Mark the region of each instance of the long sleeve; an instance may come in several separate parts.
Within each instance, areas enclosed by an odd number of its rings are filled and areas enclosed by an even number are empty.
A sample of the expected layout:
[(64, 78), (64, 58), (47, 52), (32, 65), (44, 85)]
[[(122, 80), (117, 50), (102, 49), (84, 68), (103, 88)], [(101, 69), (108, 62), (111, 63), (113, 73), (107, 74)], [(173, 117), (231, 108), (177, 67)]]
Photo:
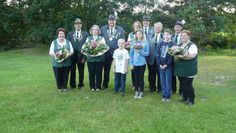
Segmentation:
[(161, 42), (157, 47), (156, 51), (157, 63), (159, 66), (161, 64), (161, 60), (160, 56), (161, 52), (160, 54)]
[(145, 42), (144, 45), (144, 49), (140, 51), (140, 53), (141, 55), (146, 57), (147, 56), (149, 55), (149, 46), (148, 42)]
[(129, 62), (130, 66), (133, 66), (133, 61), (134, 53), (134, 49), (135, 48), (131, 47), (130, 52), (130, 58)]

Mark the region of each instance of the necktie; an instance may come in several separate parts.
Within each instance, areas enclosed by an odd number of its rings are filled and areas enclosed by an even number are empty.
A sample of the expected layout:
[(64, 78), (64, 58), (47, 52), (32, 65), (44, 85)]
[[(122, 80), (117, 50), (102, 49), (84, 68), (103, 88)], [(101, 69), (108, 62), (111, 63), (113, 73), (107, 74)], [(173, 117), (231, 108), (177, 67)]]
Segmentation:
[(145, 27), (145, 35), (147, 35), (147, 27)]
[(110, 32), (112, 35), (113, 33), (113, 31), (111, 27)]
[(178, 35), (176, 35), (175, 40), (176, 45), (178, 42)]
[(77, 38), (79, 38), (79, 32), (77, 32)]

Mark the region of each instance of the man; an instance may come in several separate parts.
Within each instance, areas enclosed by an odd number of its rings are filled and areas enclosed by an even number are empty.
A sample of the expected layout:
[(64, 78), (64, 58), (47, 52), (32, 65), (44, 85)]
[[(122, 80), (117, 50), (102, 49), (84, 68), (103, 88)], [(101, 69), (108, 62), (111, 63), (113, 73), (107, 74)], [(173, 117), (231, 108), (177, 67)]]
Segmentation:
[(149, 41), (152, 36), (153, 36), (154, 32), (153, 28), (151, 26), (150, 28), (150, 23), (151, 19), (150, 16), (146, 15), (145, 16), (144, 14), (142, 23), (143, 25), (143, 32), (145, 36), (145, 40), (148, 41)]
[[(181, 34), (183, 27), (183, 23), (179, 21), (177, 21), (174, 26), (174, 30), (175, 32), (172, 36), (172, 41), (177, 45), (179, 45), (181, 42)], [(172, 93), (175, 94), (177, 90), (176, 83), (176, 75), (175, 77), (173, 73), (172, 80)], [(179, 94), (182, 95), (182, 91), (183, 90), (179, 89)], [(173, 71), (174, 73), (174, 70)]]
[[(148, 68), (149, 74), (148, 72), (149, 86), (150, 92), (153, 92), (158, 91), (158, 93), (161, 92), (161, 88), (160, 77), (159, 73), (158, 66), (156, 58), (156, 52), (158, 44), (162, 41), (163, 37), (162, 30), (163, 26), (161, 22), (158, 22), (154, 24), (154, 33), (152, 37), (150, 38), (149, 43), (149, 55), (147, 59)], [(156, 80), (157, 78), (155, 77), (158, 77), (158, 81)]]
[(116, 17), (113, 15), (109, 15), (108, 21), (108, 25), (103, 26), (101, 29), (101, 34), (105, 39), (106, 43), (110, 48), (105, 54), (104, 71), (104, 75), (103, 82), (102, 87), (103, 85), (103, 89), (107, 89), (108, 87), (109, 82), (110, 72), (111, 65), (113, 58), (112, 58), (114, 50), (118, 48), (118, 39), (122, 38), (125, 39), (125, 33), (124, 29), (120, 26), (117, 26), (116, 23)]
[(78, 68), (79, 79), (78, 88), (82, 88), (84, 86), (83, 82), (84, 78), (84, 66), (86, 59), (85, 54), (84, 56), (81, 52), (81, 48), (82, 46), (85, 42), (87, 37), (88, 37), (88, 33), (86, 31), (82, 31), (81, 28), (82, 28), (82, 24), (81, 19), (77, 18), (76, 18), (74, 22), (74, 31), (69, 32), (67, 38), (72, 44), (74, 51), (74, 53), (71, 57), (71, 62), (72, 62), (70, 70), (70, 85), (73, 90), (76, 86), (76, 64)]

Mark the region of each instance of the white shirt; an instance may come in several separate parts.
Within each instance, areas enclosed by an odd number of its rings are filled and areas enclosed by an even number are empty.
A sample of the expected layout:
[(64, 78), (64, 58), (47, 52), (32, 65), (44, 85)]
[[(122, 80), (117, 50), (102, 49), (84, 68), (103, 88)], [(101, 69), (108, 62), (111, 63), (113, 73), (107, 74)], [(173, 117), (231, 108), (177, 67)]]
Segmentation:
[[(81, 30), (79, 31), (75, 31), (76, 37), (79, 38), (80, 38), (81, 34)], [(78, 33), (78, 37), (77, 35)]]
[(161, 38), (161, 33), (156, 34), (155, 32), (155, 36), (157, 37), (157, 41), (156, 39), (157, 43), (159, 43)]
[(189, 48), (188, 52), (190, 53), (188, 54), (197, 54), (198, 52), (197, 46), (194, 44), (192, 44)]
[(177, 39), (177, 45), (179, 45), (181, 40), (181, 33), (177, 34), (175, 34), (175, 37), (178, 36)]
[(126, 64), (126, 60), (129, 59), (129, 54), (127, 50), (125, 49), (118, 49), (120, 48), (117, 49), (114, 51), (113, 58), (115, 62), (115, 71), (116, 73), (120, 73), (125, 74), (127, 72), (127, 68), (128, 64)]
[[(55, 54), (54, 49), (54, 42), (53, 40), (50, 46), (49, 54), (52, 55), (54, 55)], [(58, 45), (63, 46), (67, 45), (66, 44), (66, 39), (63, 39), (65, 40), (61, 43), (58, 38), (57, 40), (56, 38)], [(70, 49), (69, 53), (72, 54), (73, 52), (74, 51), (70, 41), (69, 42)]]

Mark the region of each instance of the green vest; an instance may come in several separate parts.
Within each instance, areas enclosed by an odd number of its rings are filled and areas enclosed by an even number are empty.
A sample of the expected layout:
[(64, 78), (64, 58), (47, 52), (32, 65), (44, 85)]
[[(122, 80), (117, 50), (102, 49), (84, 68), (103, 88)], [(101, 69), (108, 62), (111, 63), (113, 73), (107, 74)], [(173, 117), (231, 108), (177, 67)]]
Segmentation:
[[(66, 58), (65, 60), (61, 62), (57, 62), (53, 56), (52, 61), (52, 65), (55, 67), (66, 67), (71, 66), (71, 57)], [(53, 41), (54, 47), (54, 52), (57, 53), (55, 52), (59, 51), (57, 40), (56, 39)], [(66, 40), (66, 48), (69, 52), (70, 51), (70, 47), (69, 42), (70, 41)]]
[[(196, 57), (190, 60), (186, 60), (180, 59), (176, 61), (175, 60), (174, 67), (174, 75), (178, 76), (179, 77), (186, 77), (193, 76), (197, 74), (197, 54)], [(194, 44), (191, 41), (185, 48), (189, 49), (190, 46)], [(181, 43), (180, 47), (182, 45)]]
[[(87, 56), (87, 61), (90, 62), (104, 62), (105, 60), (105, 58), (104, 53), (103, 55), (95, 57), (93, 57)], [(93, 37), (91, 36), (88, 37), (88, 42), (93, 40)], [(102, 38), (100, 35), (96, 40), (102, 39)]]

